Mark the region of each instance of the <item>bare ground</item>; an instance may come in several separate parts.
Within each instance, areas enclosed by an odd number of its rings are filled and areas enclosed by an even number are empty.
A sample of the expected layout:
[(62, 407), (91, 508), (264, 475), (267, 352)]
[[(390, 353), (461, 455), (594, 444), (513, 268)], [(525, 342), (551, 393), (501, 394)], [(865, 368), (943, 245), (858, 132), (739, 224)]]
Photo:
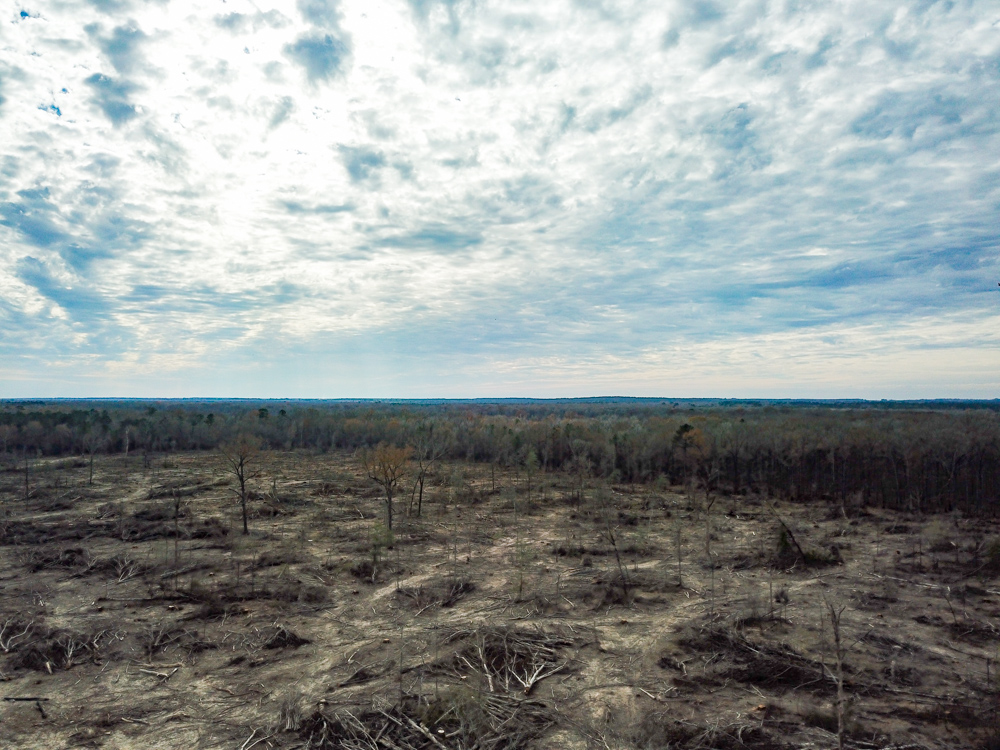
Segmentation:
[[(525, 477), (472, 465), (438, 465), (426, 492), (422, 517), (406, 516), (410, 486), (397, 501), (394, 534), (385, 532), (380, 491), (362, 478), (348, 455), (268, 454), (251, 499), (251, 535), (243, 537), (233, 494), (218, 458), (205, 454), (99, 459), (92, 486), (84, 461), (58, 460), (34, 466), (25, 499), (23, 472), (0, 473), (3, 507), (0, 552), (0, 746), (16, 748), (472, 748), (836, 748), (838, 679), (843, 678), (844, 746), (864, 748), (999, 748), (997, 661), (1000, 650), (1000, 534), (994, 522), (950, 516), (918, 516), (827, 504), (774, 504), (754, 497), (711, 498), (670, 487), (587, 487), (581, 499), (570, 476), (534, 476), (530, 498)], [(829, 606), (841, 614), (842, 668), (838, 671)]]

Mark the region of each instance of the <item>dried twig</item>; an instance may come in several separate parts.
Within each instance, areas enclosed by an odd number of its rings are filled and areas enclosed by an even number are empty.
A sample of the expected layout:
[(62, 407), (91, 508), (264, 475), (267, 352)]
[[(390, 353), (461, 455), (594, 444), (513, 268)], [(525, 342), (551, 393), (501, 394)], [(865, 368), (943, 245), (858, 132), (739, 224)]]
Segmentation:
[(5, 653), (9, 653), (20, 643), (31, 634), (34, 626), (34, 622), (29, 622), (25, 624), (13, 618), (8, 618), (0, 627), (0, 649)]

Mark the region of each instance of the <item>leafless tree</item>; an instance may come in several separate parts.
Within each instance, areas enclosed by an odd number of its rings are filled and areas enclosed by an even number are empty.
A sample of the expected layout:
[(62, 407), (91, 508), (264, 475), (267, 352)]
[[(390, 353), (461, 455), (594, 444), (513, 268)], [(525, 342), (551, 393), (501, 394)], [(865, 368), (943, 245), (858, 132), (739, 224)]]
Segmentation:
[(420, 517), (422, 510), (422, 501), (426, 476), (435, 463), (441, 459), (445, 452), (445, 437), (440, 428), (436, 428), (435, 423), (431, 422), (421, 426), (418, 431), (413, 457), (417, 465), (416, 475), (410, 501), (411, 513), (415, 494), (416, 496), (416, 515)]
[(86, 449), (89, 454), (89, 473), (88, 484), (93, 485), (94, 461), (94, 455), (97, 450), (103, 448), (107, 441), (106, 435), (95, 426), (91, 426), (87, 431), (84, 437), (84, 444)]
[(260, 474), (258, 465), (261, 442), (259, 438), (253, 435), (240, 434), (235, 441), (225, 443), (220, 446), (225, 471), (230, 474), (236, 479), (237, 485), (233, 490), (239, 498), (242, 513), (243, 529), (243, 534), (248, 535), (247, 482)]
[(386, 514), (386, 524), (388, 529), (392, 530), (393, 508), (393, 496), (413, 450), (409, 446), (399, 447), (385, 443), (381, 443), (373, 449), (363, 449), (358, 452), (358, 458), (367, 477), (381, 486), (385, 492)]
[(30, 472), (29, 455), (29, 446), (37, 451), (40, 444), (44, 436), (44, 429), (40, 422), (32, 420), (26, 425), (22, 431), (22, 440), (24, 464), (24, 498), (26, 502), (30, 496), (30, 487), (29, 476)]
[(611, 492), (605, 488), (601, 488), (596, 495), (601, 518), (604, 525), (603, 534), (613, 551), (619, 572), (618, 582), (622, 590), (623, 601), (627, 603), (629, 599), (630, 582), (626, 566), (623, 561), (619, 550), (617, 534), (618, 526), (612, 526)]
[(589, 445), (587, 441), (580, 439), (576, 439), (571, 443), (572, 455), (570, 466), (571, 471), (576, 475), (578, 484), (576, 492), (577, 496), (577, 502), (581, 503), (583, 499), (586, 479), (592, 472), (592, 463), (588, 455)]
[(845, 608), (844, 606), (837, 607), (829, 601), (825, 600), (833, 632), (836, 664), (836, 671), (832, 676), (837, 688), (836, 707), (837, 728), (838, 750), (843, 750), (844, 744), (844, 710), (845, 706), (844, 693), (844, 660), (846, 649), (843, 644), (842, 635), (842, 618)]
[(16, 441), (17, 433), (17, 429), (14, 425), (4, 424), (0, 426), (0, 451), (5, 459), (10, 445)]
[(531, 503), (531, 484), (532, 476), (540, 469), (540, 464), (537, 455), (533, 449), (529, 448), (525, 451), (524, 458), (524, 464), (527, 480), (527, 501)]

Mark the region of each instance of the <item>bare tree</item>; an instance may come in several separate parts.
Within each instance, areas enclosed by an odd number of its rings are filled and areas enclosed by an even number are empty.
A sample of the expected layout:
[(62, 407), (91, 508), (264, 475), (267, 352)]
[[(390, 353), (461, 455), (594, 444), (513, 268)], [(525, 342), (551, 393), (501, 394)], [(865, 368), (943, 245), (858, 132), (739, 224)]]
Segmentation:
[(627, 568), (622, 559), (619, 549), (617, 536), (618, 526), (612, 526), (611, 494), (607, 489), (601, 488), (597, 494), (598, 507), (604, 526), (603, 534), (613, 550), (619, 573), (618, 581), (621, 587), (623, 602), (627, 604), (630, 600), (629, 594), (630, 584)]
[(223, 459), (224, 470), (236, 479), (237, 487), (233, 489), (239, 499), (242, 513), (243, 529), (243, 534), (248, 535), (247, 482), (259, 475), (258, 463), (261, 443), (260, 439), (253, 435), (242, 434), (234, 441), (220, 445), (220, 449)]
[(24, 498), (26, 502), (30, 496), (30, 488), (29, 475), (30, 471), (29, 456), (29, 446), (33, 448), (36, 452), (39, 452), (41, 442), (44, 436), (44, 430), (41, 424), (37, 421), (32, 420), (26, 424), (22, 431), (22, 445), (24, 464)]
[(739, 421), (722, 424), (719, 434), (719, 447), (731, 473), (732, 493), (737, 496), (741, 491), (741, 476), (742, 472), (741, 459), (746, 457), (751, 435), (750, 431), (742, 417)]
[(87, 430), (84, 437), (85, 450), (89, 453), (89, 473), (88, 484), (93, 485), (94, 461), (94, 455), (97, 450), (103, 448), (107, 442), (107, 438), (103, 430), (99, 428), (97, 424), (93, 424)]
[(589, 476), (592, 470), (592, 463), (588, 455), (589, 445), (587, 441), (580, 439), (574, 439), (571, 445), (572, 455), (570, 466), (572, 472), (576, 475), (578, 482), (578, 486), (576, 491), (577, 497), (577, 503), (581, 503), (584, 495), (586, 477)]
[(532, 476), (540, 469), (540, 465), (536, 452), (531, 448), (526, 448), (524, 456), (524, 464), (527, 480), (527, 501), (531, 503), (531, 484)]
[(382, 442), (373, 449), (363, 449), (358, 452), (358, 458), (367, 477), (381, 486), (385, 493), (387, 529), (392, 529), (393, 507), (393, 497), (397, 486), (404, 472), (412, 451), (409, 446), (399, 447)]
[(829, 601), (824, 599), (828, 612), (833, 632), (836, 663), (836, 671), (832, 676), (837, 688), (836, 707), (837, 729), (838, 750), (844, 750), (844, 709), (845, 705), (844, 696), (844, 665), (845, 649), (842, 639), (842, 618), (845, 608), (844, 606), (837, 607)]
[[(17, 437), (18, 432), (17, 428), (12, 425), (0, 425), (0, 444), (2, 442), (3, 452), (0, 456), (0, 462), (4, 465), (6, 465), (8, 445), (14, 443)], [(5, 501), (1, 507), (0, 514), (0, 519), (5, 522), (7, 509)], [(11, 456), (13, 463), (12, 468), (16, 469), (17, 460), (15, 455)], [(26, 497), (27, 495), (27, 472), (25, 476), (26, 484)]]
[(491, 483), (491, 492), (496, 492), (496, 467), (501, 455), (503, 449), (502, 436), (497, 434), (497, 425), (493, 424), (489, 424), (486, 430), (487, 438), (488, 453), (490, 461)]
[(413, 457), (417, 464), (417, 471), (410, 501), (410, 512), (412, 512), (413, 501), (416, 494), (416, 515), (420, 517), (422, 510), (422, 501), (426, 476), (435, 463), (443, 457), (445, 450), (445, 437), (440, 429), (435, 430), (435, 425), (432, 421), (419, 427)]
[[(16, 442), (17, 434), (17, 429), (14, 425), (4, 424), (0, 426), (0, 451), (5, 462), (9, 447)], [(13, 459), (16, 466), (16, 458)]]

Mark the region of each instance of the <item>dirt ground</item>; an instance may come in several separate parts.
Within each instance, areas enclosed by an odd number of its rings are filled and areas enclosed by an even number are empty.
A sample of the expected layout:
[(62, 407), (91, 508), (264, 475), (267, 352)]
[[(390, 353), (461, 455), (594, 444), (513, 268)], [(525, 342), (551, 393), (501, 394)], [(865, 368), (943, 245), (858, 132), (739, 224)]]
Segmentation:
[(264, 453), (250, 499), (250, 535), (244, 536), (231, 480), (215, 454), (98, 457), (91, 485), (85, 459), (37, 461), (25, 486), (23, 469), (0, 472), (0, 747), (9, 748), (462, 748), (836, 748), (839, 705), (845, 746), (868, 749), (1000, 747), (997, 661), (1000, 657), (1000, 529), (992, 522), (955, 516), (906, 515), (825, 502), (797, 505), (751, 497), (712, 497), (669, 486), (604, 486), (563, 475), (523, 475), (474, 464), (438, 464), (428, 478), (421, 516), (409, 515), (412, 475), (399, 490), (392, 533), (384, 525), (384, 496), (347, 454)]

